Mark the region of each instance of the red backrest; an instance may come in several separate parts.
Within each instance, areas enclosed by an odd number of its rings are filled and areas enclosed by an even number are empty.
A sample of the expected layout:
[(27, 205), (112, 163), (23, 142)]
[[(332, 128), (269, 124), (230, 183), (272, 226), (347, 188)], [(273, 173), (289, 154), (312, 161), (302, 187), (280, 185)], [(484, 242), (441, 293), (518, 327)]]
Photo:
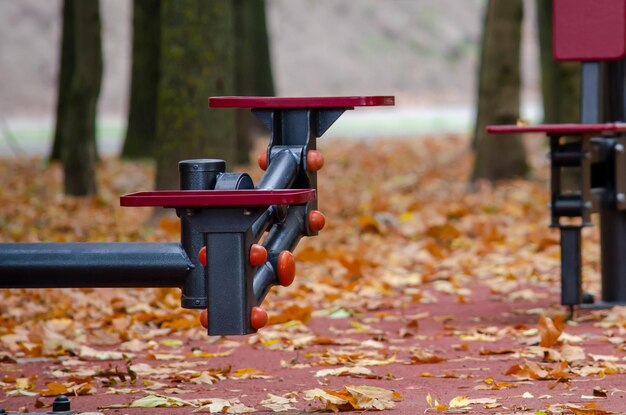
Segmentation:
[(574, 60), (579, 61), (623, 59), (626, 55), (626, 0), (553, 0), (553, 42), (554, 56), (556, 60)]

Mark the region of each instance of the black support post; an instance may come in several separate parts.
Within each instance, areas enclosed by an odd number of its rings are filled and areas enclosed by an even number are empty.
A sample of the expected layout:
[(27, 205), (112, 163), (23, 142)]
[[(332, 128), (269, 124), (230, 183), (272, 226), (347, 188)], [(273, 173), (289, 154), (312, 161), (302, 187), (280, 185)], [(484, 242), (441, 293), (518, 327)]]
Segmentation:
[(560, 231), (561, 261), (561, 304), (571, 306), (580, 304), (582, 299), (581, 283), (582, 269), (581, 244), (581, 226), (561, 226)]
[[(607, 180), (600, 205), (600, 231), (602, 286), (602, 303), (614, 304), (626, 304), (626, 211), (619, 208), (621, 196), (616, 188), (616, 180), (618, 169), (617, 163), (624, 160), (615, 153), (623, 151), (623, 147), (612, 139), (608, 159), (612, 161), (607, 166), (606, 176)], [(604, 122), (626, 121), (625, 88), (625, 78), (624, 61), (607, 61), (604, 70), (605, 78), (602, 86), (603, 104), (602, 111)]]

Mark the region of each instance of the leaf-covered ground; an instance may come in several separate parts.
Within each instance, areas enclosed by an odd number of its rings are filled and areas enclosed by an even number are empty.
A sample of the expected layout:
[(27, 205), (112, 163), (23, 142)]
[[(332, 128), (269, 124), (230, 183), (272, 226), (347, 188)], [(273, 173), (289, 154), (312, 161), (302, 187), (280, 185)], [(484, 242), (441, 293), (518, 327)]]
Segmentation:
[[(384, 411), (400, 414), (440, 413), (521, 414), (593, 414), (624, 413), (626, 388), (626, 309), (577, 312), (575, 322), (562, 322), (565, 311), (560, 305), (558, 232), (548, 228), (546, 168), (541, 148), (534, 151), (535, 179), (469, 189), (465, 183), (471, 163), (466, 140), (448, 138), (370, 142), (325, 142), (322, 148), (327, 163), (320, 174), (320, 206), (328, 221), (320, 236), (302, 241), (296, 252), (299, 273), (292, 287), (273, 289), (263, 305), (270, 314), (271, 325), (248, 337), (208, 338), (199, 325), (197, 312), (180, 309), (177, 289), (108, 289), (0, 290), (0, 406), (11, 411), (48, 411), (53, 395), (70, 394), (74, 410), (115, 414), (254, 413), (329, 411)], [(59, 166), (46, 167), (42, 160), (0, 160), (0, 242), (65, 241), (170, 241), (178, 239), (177, 221), (166, 218), (154, 226), (146, 225), (150, 210), (117, 207), (119, 194), (151, 188), (152, 166), (104, 159), (99, 170), (101, 196), (86, 201), (62, 197)], [(585, 290), (596, 292), (599, 272), (597, 228), (584, 230)]]

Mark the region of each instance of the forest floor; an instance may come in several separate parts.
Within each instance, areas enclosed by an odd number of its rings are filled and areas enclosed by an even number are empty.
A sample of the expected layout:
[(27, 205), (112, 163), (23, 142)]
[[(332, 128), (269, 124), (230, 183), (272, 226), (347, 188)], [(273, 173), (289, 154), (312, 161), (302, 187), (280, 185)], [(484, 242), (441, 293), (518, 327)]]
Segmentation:
[[(0, 290), (0, 406), (9, 411), (48, 411), (53, 397), (62, 392), (72, 397), (73, 410), (111, 414), (255, 413), (334, 411), (358, 412), (380, 410), (396, 414), (449, 413), (500, 414), (609, 414), (626, 412), (626, 308), (577, 311), (574, 321), (565, 322), (560, 300), (558, 231), (549, 228), (547, 170), (542, 148), (533, 149), (534, 178), (469, 188), (466, 183), (471, 163), (467, 140), (451, 137), (429, 139), (357, 142), (334, 140), (321, 147), (327, 162), (319, 177), (320, 209), (326, 214), (327, 226), (318, 237), (303, 240), (296, 251), (298, 274), (292, 287), (272, 289), (263, 305), (270, 315), (270, 325), (249, 336), (207, 337), (199, 325), (197, 312), (180, 309), (177, 289), (94, 289)], [(100, 196), (88, 200), (63, 197), (60, 166), (48, 166), (39, 158), (0, 159), (0, 242), (68, 241), (175, 241), (178, 237), (178, 221), (166, 217), (156, 226), (146, 226), (150, 209), (119, 208), (119, 194), (152, 189), (153, 166), (104, 158), (98, 167)], [(598, 292), (599, 264), (598, 236), (597, 227), (584, 229), (584, 270), (586, 291)], [(258, 167), (246, 168), (259, 178)]]

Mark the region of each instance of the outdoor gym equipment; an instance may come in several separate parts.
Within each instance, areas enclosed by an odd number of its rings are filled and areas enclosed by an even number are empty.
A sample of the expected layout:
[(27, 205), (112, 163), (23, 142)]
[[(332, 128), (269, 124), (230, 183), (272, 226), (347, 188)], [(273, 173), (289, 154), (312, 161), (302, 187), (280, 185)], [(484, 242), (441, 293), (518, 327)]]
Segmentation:
[[(626, 133), (626, 90), (625, 86), (626, 28), (626, 0), (553, 0), (553, 43), (555, 59), (561, 61), (582, 61), (581, 106), (581, 123), (528, 126), (489, 126), (487, 131), (495, 134), (518, 133), (546, 133), (550, 140), (551, 182), (551, 226), (560, 228), (561, 236), (561, 303), (570, 307), (594, 300), (582, 295), (581, 228), (591, 225), (591, 213), (600, 213), (600, 221), (602, 285), (601, 300), (593, 305), (599, 307), (626, 304)], [(578, 189), (566, 189), (562, 182), (562, 175), (568, 170), (577, 177)]]
[[(124, 195), (120, 200), (122, 206), (145, 206), (174, 208), (181, 222), (181, 243), (0, 243), (0, 288), (123, 287), (180, 287), (182, 291), (181, 305), (185, 308), (207, 310), (207, 331), (209, 335), (240, 335), (252, 333), (266, 324), (268, 314), (259, 306), (273, 285), (289, 286), (295, 275), (295, 264), (292, 253), (302, 236), (314, 236), (324, 225), (324, 217), (317, 209), (317, 172), (323, 165), (323, 157), (316, 149), (316, 141), (345, 111), (358, 106), (394, 106), (394, 96), (356, 96), (348, 97), (288, 98), (276, 97), (209, 97), (209, 108), (249, 108), (270, 131), (270, 141), (266, 151), (259, 157), (259, 166), (266, 171), (256, 187), (247, 173), (226, 173), (224, 160), (208, 159), (186, 160), (179, 163), (181, 190), (140, 192)], [(256, 243), (268, 232), (262, 244)]]

